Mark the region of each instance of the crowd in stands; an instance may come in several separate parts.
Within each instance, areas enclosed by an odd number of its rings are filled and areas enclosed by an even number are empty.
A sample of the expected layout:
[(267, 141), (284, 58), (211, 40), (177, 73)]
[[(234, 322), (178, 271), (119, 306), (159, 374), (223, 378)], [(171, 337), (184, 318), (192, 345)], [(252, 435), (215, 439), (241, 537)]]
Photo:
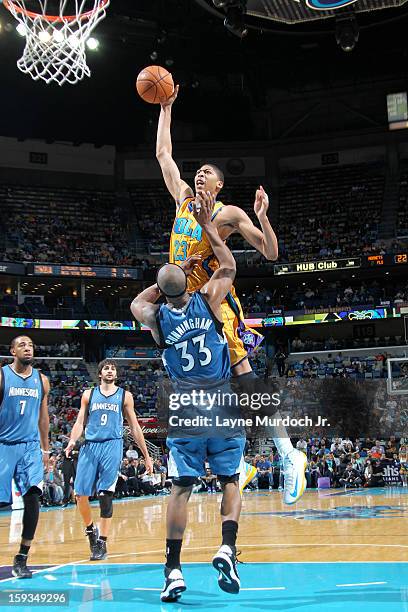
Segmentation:
[(336, 355), (328, 354), (324, 360), (315, 356), (288, 364), (283, 375), (289, 378), (295, 377), (302, 378), (325, 378), (330, 377), (362, 379), (377, 378), (387, 378), (386, 354), (381, 354), (370, 356), (343, 356), (341, 352)]
[[(243, 289), (239, 294), (245, 315), (267, 316), (275, 308), (281, 308), (285, 311), (325, 312), (329, 309), (336, 310), (368, 309), (376, 307), (397, 306), (408, 304), (408, 283), (400, 280), (381, 282), (375, 280), (371, 281), (352, 280), (347, 282), (337, 281), (324, 282), (318, 278), (313, 281), (303, 282), (295, 289), (288, 286), (282, 286), (271, 289), (258, 286), (251, 290)], [(110, 297), (109, 303), (100, 296), (88, 296), (84, 305), (80, 298), (69, 296), (59, 297), (52, 295), (26, 296), (24, 302), (18, 305), (16, 295), (3, 293), (0, 297), (0, 310), (2, 316), (30, 318), (65, 318), (70, 317), (83, 319), (118, 320), (127, 320), (131, 317), (129, 306), (132, 298), (126, 298)]]
[(399, 201), (399, 205), (397, 213), (397, 235), (403, 235), (408, 236), (408, 166), (405, 165), (401, 173), (400, 180)]
[[(297, 441), (296, 447), (307, 455), (306, 479), (308, 488), (346, 487), (350, 488), (383, 486), (386, 484), (383, 473), (384, 463), (396, 469), (396, 473), (400, 475), (393, 484), (401, 484), (407, 487), (407, 442), (404, 438), (398, 439), (394, 435), (386, 440), (362, 438), (352, 441), (349, 437), (328, 439), (324, 438), (302, 438)], [(276, 451), (268, 454), (246, 455), (246, 461), (257, 467), (257, 475), (247, 488), (254, 489), (282, 489), (283, 483), (282, 461)]]
[[(129, 226), (130, 211), (117, 204), (115, 193), (108, 191), (32, 186), (0, 185), (0, 199), (6, 224), (6, 240), (0, 251), (0, 260), (88, 264), (107, 264), (129, 266), (142, 266), (142, 262), (136, 255), (127, 235), (135, 230)], [(361, 255), (380, 252), (383, 247), (377, 240), (384, 186), (384, 169), (382, 164), (355, 164), (353, 165), (316, 168), (281, 174), (280, 183), (280, 218), (275, 224), (280, 246), (280, 261), (302, 261), (311, 259)], [(140, 181), (129, 188), (132, 213), (137, 221), (136, 235), (131, 238), (147, 241), (149, 252), (166, 252), (174, 219), (174, 203), (162, 181)], [(253, 207), (255, 191), (259, 184), (257, 180), (235, 179), (228, 181), (220, 197), (226, 203), (236, 204), (254, 216)], [(244, 240), (235, 234), (230, 243), (233, 248), (249, 248)], [(400, 223), (405, 224), (405, 217), (401, 217)]]
[(168, 252), (169, 247), (170, 235), (174, 220), (175, 210), (175, 202), (168, 192), (166, 187), (161, 181), (153, 183), (141, 181), (130, 188), (130, 196), (133, 202), (136, 213), (140, 238), (148, 241), (148, 248), (150, 253), (159, 253), (163, 251)]
[[(115, 491), (115, 497), (119, 499), (126, 497), (138, 497), (144, 495), (168, 494), (172, 484), (167, 477), (167, 457), (165, 453), (162, 459), (155, 459), (153, 465), (153, 474), (147, 475), (144, 459), (139, 456), (131, 444), (128, 449), (125, 448), (124, 456), (118, 474), (118, 478)], [(64, 506), (75, 503), (73, 487), (76, 471), (80, 446), (74, 450), (69, 458), (65, 457), (64, 449), (53, 452), (49, 459), (49, 466), (44, 475), (44, 490), (42, 498), (43, 506)]]
[(332, 336), (322, 339), (315, 339), (305, 336), (302, 339), (297, 336), (291, 341), (291, 352), (306, 352), (329, 351), (341, 351), (347, 349), (370, 348), (399, 346), (405, 344), (403, 335), (391, 336), (372, 336), (360, 338), (335, 338)]
[(0, 190), (0, 200), (2, 204), (2, 212), (7, 220), (7, 240), (0, 257), (4, 261), (10, 261), (70, 263), (114, 264), (128, 266), (135, 265), (135, 256), (123, 234), (127, 232), (125, 212), (115, 204), (115, 193), (106, 191), (39, 187), (13, 186), (1, 185)]
[[(308, 488), (336, 488), (379, 487), (388, 484), (384, 478), (384, 465), (394, 468), (395, 477), (392, 484), (407, 486), (408, 480), (408, 441), (393, 436), (388, 439), (380, 439), (361, 438), (353, 440), (349, 438), (301, 438), (294, 442), (297, 449), (305, 453), (307, 457), (306, 479)], [(168, 477), (168, 453), (164, 452), (161, 457), (154, 460), (154, 468), (152, 476), (147, 474), (144, 460), (131, 443), (124, 451), (124, 455), (119, 471), (115, 494), (118, 499), (148, 495), (168, 494), (171, 489), (171, 481)], [(43, 501), (44, 505), (64, 505), (75, 503), (72, 486), (75, 477), (79, 448), (77, 447), (70, 458), (66, 458), (62, 448), (54, 451), (50, 458), (48, 471), (45, 473)], [(284, 485), (284, 474), (281, 459), (276, 451), (260, 454), (247, 453), (245, 460), (257, 468), (256, 476), (246, 488), (253, 490), (282, 490)], [(203, 474), (194, 487), (194, 492), (216, 493), (222, 489), (216, 476), (207, 463), (203, 467)]]
[[(36, 344), (35, 349), (35, 353), (36, 357), (59, 357), (62, 359), (70, 357), (81, 357), (81, 347), (80, 343), (75, 341), (69, 342), (65, 339), (60, 342), (48, 345)], [(10, 347), (7, 345), (0, 345), (0, 354), (7, 355), (9, 352)]]
[(321, 258), (349, 256), (356, 256), (377, 251), (373, 244), (377, 241), (384, 186), (384, 169), (382, 164), (369, 163), (307, 169), (289, 173), (281, 177), (280, 186), (280, 216), (279, 227), (280, 257), (282, 261), (298, 261)]
[(254, 313), (262, 313), (267, 314), (274, 308), (281, 306), (287, 311), (293, 310), (312, 311), (317, 311), (329, 308), (348, 309), (363, 307), (372, 307), (384, 305), (397, 305), (408, 303), (408, 282), (401, 281), (397, 282), (359, 281), (345, 282), (338, 281), (308, 283), (303, 282), (301, 286), (295, 290), (281, 287), (271, 290), (257, 287), (250, 292), (246, 291), (241, 293), (240, 297), (245, 314)]

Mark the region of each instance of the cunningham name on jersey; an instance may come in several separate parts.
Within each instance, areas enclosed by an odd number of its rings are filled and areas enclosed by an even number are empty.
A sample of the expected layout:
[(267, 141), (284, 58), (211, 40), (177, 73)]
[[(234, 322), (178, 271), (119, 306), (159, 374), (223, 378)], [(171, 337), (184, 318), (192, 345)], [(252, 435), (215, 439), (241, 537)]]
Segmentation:
[(213, 321), (211, 318), (201, 318), (197, 317), (193, 319), (186, 319), (174, 329), (171, 333), (166, 336), (165, 342), (167, 345), (171, 345), (180, 340), (186, 332), (197, 330), (203, 330), (208, 331)]

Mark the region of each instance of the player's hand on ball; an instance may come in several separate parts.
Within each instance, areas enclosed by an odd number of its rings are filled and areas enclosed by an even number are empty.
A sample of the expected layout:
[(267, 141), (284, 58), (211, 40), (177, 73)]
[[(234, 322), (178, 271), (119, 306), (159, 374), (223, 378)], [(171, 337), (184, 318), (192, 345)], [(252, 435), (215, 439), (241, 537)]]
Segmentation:
[(180, 265), (180, 266), (184, 271), (187, 276), (191, 274), (196, 266), (200, 264), (201, 260), (201, 256), (197, 255), (196, 255), (188, 257), (185, 261), (183, 261)]
[(161, 101), (160, 103), (162, 108), (171, 107), (177, 98), (179, 90), (179, 85), (175, 85), (173, 94), (168, 98)]
[(194, 217), (201, 227), (205, 227), (206, 225), (210, 224), (214, 206), (216, 201), (216, 196), (208, 192), (202, 191), (198, 191), (196, 195), (195, 201), (193, 203), (193, 213)]
[(65, 454), (68, 459), (69, 457), (69, 456), (71, 452), (75, 445), (75, 442), (71, 440), (70, 440), (65, 450)]
[(149, 455), (145, 460), (146, 473), (149, 474), (153, 474), (153, 461), (151, 457)]
[(269, 199), (267, 194), (261, 185), (257, 191), (256, 190), (256, 195), (254, 205), (254, 211), (257, 216), (261, 216), (266, 215), (269, 207)]

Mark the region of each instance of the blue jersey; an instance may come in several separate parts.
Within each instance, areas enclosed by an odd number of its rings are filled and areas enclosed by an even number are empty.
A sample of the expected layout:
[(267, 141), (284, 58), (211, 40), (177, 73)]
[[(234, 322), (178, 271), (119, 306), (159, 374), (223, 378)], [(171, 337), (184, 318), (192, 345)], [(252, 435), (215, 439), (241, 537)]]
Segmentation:
[(106, 396), (102, 393), (99, 386), (91, 391), (88, 407), (88, 416), (85, 431), (85, 439), (88, 441), (104, 441), (116, 439), (121, 439), (123, 435), (123, 406), (125, 398), (125, 390), (121, 388), (117, 388), (113, 394)]
[(15, 373), (11, 367), (8, 365), (2, 368), (2, 382), (0, 392), (0, 442), (13, 443), (35, 441), (39, 441), (39, 430), (38, 426), (40, 407), (44, 392), (42, 380), (39, 371), (33, 368), (31, 375), (27, 377), (23, 377)]
[(223, 324), (215, 316), (205, 298), (199, 291), (192, 295), (187, 305), (181, 309), (171, 308), (166, 304), (162, 304), (158, 310), (156, 318), (160, 339), (160, 347), (164, 348), (163, 355), (163, 362), (171, 380), (181, 382), (196, 382), (217, 383), (230, 378), (230, 359), (228, 345), (223, 332)]

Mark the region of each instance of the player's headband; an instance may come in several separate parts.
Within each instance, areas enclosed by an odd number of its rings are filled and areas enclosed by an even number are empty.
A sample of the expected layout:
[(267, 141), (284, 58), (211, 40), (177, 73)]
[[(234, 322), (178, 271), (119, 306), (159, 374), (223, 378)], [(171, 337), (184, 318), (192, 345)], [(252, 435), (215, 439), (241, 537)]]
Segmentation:
[[(156, 275), (156, 282), (157, 286), (162, 294), (169, 298), (174, 298), (181, 297), (186, 292), (187, 286), (187, 276), (182, 268), (181, 268), (175, 264), (170, 263), (166, 263), (159, 268)], [(175, 266), (183, 271), (185, 278), (185, 283), (184, 287), (182, 291), (176, 294), (171, 294), (167, 293), (161, 288), (159, 283), (158, 280), (158, 276), (161, 269), (165, 267), (166, 266)]]

